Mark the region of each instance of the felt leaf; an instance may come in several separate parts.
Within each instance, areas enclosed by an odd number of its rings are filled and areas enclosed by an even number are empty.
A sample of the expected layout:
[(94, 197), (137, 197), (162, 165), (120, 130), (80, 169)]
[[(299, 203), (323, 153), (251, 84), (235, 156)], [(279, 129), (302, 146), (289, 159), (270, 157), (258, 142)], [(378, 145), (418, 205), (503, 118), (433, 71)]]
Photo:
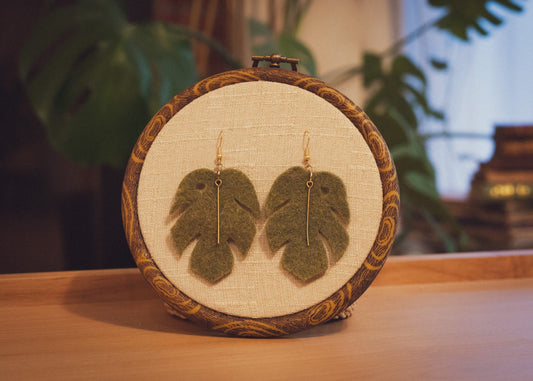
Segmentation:
[(285, 246), (281, 261), (283, 268), (299, 280), (307, 282), (323, 275), (328, 267), (328, 256), (322, 239), (328, 243), (331, 263), (335, 262), (342, 257), (348, 245), (348, 235), (344, 227), (349, 223), (350, 214), (344, 185), (341, 179), (335, 175), (328, 172), (318, 172), (313, 174), (313, 185), (310, 192), (309, 205), (309, 247), (307, 243), (306, 225), (307, 221), (307, 205), (308, 189), (306, 184), (309, 179), (309, 173), (301, 167), (292, 167), (280, 175), (274, 183), (268, 195), (265, 207), (265, 214), (268, 219), (266, 226), (266, 234), (270, 249), (275, 252)]
[(194, 241), (198, 240), (191, 255), (190, 266), (191, 271), (211, 283), (216, 283), (231, 273), (233, 267), (234, 259), (229, 243), (234, 243), (244, 258), (247, 254), (251, 245), (256, 232), (255, 222), (260, 213), (258, 200), (253, 185), (245, 174), (235, 169), (228, 169), (221, 171), (220, 176), (222, 183), (219, 190), (220, 243), (217, 243), (217, 187), (215, 183), (218, 174), (208, 169), (198, 169), (186, 175), (179, 185), (170, 212), (170, 216), (178, 216), (177, 220), (171, 229), (172, 240), (179, 254)]

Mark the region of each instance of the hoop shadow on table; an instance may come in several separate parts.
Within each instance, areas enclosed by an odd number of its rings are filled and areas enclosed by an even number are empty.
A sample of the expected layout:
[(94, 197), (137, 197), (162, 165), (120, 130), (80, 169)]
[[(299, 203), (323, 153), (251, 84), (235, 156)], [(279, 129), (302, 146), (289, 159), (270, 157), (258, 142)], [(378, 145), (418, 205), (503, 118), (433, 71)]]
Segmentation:
[[(118, 270), (102, 270), (97, 273), (90, 271), (81, 271), (73, 277), (64, 294), (63, 303), (65, 309), (79, 316), (97, 321), (124, 327), (139, 329), (188, 335), (231, 337), (187, 321), (170, 315), (166, 311), (162, 303), (153, 290), (143, 280), (137, 269), (122, 269)], [(324, 336), (337, 333), (345, 329), (348, 323), (344, 320), (339, 320), (317, 326), (311, 329), (292, 335), (277, 339), (289, 339)]]

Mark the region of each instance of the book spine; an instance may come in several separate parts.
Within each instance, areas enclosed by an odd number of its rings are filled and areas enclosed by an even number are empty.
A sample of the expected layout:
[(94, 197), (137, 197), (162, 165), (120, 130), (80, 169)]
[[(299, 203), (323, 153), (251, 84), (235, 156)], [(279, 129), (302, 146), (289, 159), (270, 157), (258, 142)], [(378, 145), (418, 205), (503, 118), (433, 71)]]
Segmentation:
[(505, 183), (493, 183), (473, 184), (471, 192), (471, 199), (479, 201), (494, 201), (517, 200), (533, 200), (533, 183), (511, 182)]

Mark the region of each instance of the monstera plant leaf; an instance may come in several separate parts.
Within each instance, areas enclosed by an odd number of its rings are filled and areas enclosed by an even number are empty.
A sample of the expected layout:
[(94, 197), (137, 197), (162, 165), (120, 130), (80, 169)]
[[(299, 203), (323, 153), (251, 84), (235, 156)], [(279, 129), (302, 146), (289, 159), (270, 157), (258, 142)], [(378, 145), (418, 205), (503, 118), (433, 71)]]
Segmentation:
[(470, 40), (467, 33), (470, 28), (484, 36), (489, 34), (480, 21), (484, 20), (498, 27), (503, 22), (492, 9), (488, 7), (489, 3), (496, 4), (511, 11), (520, 12), (524, 9), (515, 2), (511, 0), (430, 0), (428, 2), (430, 6), (445, 8), (446, 12), (444, 16), (437, 21), (437, 26), (442, 29), (465, 41)]
[[(342, 257), (348, 245), (348, 235), (343, 225), (348, 225), (350, 216), (345, 187), (341, 179), (335, 175), (327, 172), (318, 172), (313, 174), (313, 183), (309, 195), (309, 220), (307, 225), (307, 213), (308, 191), (306, 184), (309, 179), (309, 172), (300, 167), (294, 167), (287, 170), (276, 179), (268, 195), (265, 207), (265, 214), (268, 218), (266, 229), (267, 238), (270, 248), (274, 252), (285, 246), (281, 261), (283, 268), (300, 281), (307, 282), (324, 274), (328, 267), (328, 256), (322, 238), (328, 243), (330, 250), (330, 262), (335, 262)], [(307, 226), (309, 230), (309, 245), (307, 241)]]
[(229, 243), (234, 243), (240, 252), (242, 256), (246, 256), (251, 245), (256, 232), (255, 221), (260, 215), (259, 203), (253, 185), (243, 172), (233, 169), (221, 170), (220, 177), (221, 182), (217, 202), (217, 187), (215, 183), (218, 177), (216, 173), (208, 169), (198, 169), (186, 175), (179, 185), (170, 213), (171, 217), (178, 215), (178, 219), (171, 229), (171, 234), (175, 247), (180, 255), (193, 241), (197, 240), (190, 259), (190, 269), (196, 274), (211, 283), (216, 283), (231, 273), (234, 262), (234, 258)]
[(427, 94), (427, 79), (419, 67), (408, 57), (401, 55), (395, 57), (388, 68), (383, 63), (383, 57), (368, 53), (364, 57), (363, 73), (365, 86), (372, 90), (371, 95), (364, 108), (367, 114), (379, 128), (391, 151), (397, 170), (402, 202), (402, 219), (404, 232), (409, 232), (410, 221), (420, 218), (439, 222), (448, 228), (440, 228), (438, 223), (431, 223), (432, 227), (439, 229), (438, 233), (447, 250), (456, 251), (461, 239), (462, 232), (456, 221), (444, 206), (437, 189), (435, 172), (420, 136), (417, 132), (419, 124), (419, 118), (422, 114), (437, 119), (443, 119), (444, 115), (430, 105)]
[(196, 82), (197, 78), (192, 51), (187, 37), (175, 29), (160, 23), (136, 24), (128, 22), (119, 6), (111, 0), (81, 0), (71, 5), (55, 9), (38, 23), (23, 47), (19, 61), (19, 69), (22, 81), (35, 112), (46, 129), (49, 140), (55, 148), (77, 162), (91, 164), (106, 164), (117, 166), (124, 164), (137, 137), (152, 115), (175, 94)]

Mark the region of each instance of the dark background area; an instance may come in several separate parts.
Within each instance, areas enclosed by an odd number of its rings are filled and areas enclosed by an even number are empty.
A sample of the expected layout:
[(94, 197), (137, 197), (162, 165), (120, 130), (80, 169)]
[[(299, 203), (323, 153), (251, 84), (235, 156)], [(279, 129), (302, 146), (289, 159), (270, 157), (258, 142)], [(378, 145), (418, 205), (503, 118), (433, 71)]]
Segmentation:
[[(0, 273), (110, 268), (135, 266), (124, 237), (120, 209), (120, 199), (122, 179), (124, 168), (112, 168), (104, 166), (79, 166), (55, 151), (48, 141), (44, 129), (34, 115), (18, 75), (17, 64), (21, 47), (37, 21), (49, 8), (48, 2), (32, 1), (4, 2), (0, 17), (0, 54), (1, 76), (0, 93), (2, 108), (0, 119), (0, 252), (2, 256)], [(142, 22), (156, 19), (161, 21), (181, 23), (187, 25), (192, 1), (143, 0), (122, 2), (130, 21)], [(224, 1), (219, 1), (216, 21), (212, 34), (224, 44), (225, 34), (222, 27), (226, 5)], [(228, 69), (216, 56), (210, 55), (204, 63), (204, 76)], [(54, 7), (66, 5), (68, 1), (54, 2)]]

